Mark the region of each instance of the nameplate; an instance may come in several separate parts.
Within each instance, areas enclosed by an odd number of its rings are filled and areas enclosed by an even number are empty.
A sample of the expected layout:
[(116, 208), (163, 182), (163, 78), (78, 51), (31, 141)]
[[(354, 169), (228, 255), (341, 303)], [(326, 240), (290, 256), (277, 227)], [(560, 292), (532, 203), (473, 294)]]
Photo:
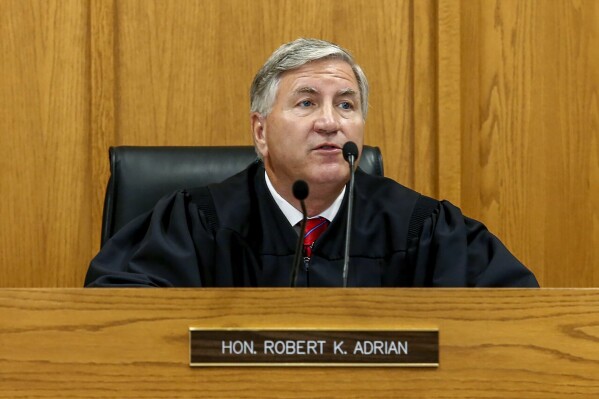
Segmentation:
[(439, 367), (439, 345), (438, 330), (361, 330), (357, 331), (341, 330), (278, 330), (236, 329), (210, 329), (190, 328), (190, 367), (227, 366), (370, 366), (409, 367)]

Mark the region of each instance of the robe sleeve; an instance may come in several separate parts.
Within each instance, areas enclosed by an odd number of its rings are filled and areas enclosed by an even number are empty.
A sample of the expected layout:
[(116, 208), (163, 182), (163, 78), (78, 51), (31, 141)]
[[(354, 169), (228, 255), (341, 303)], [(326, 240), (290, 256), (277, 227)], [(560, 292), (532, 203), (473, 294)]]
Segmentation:
[(501, 243), (499, 239), (489, 232), (482, 223), (464, 216), (458, 208), (446, 201), (441, 201), (438, 209), (424, 222), (416, 253), (415, 274), (417, 285), (427, 285), (441, 287), (539, 287), (538, 283), (534, 275)]
[(109, 239), (91, 262), (85, 281), (85, 287), (135, 286), (178, 287), (202, 286), (202, 282), (200, 270), (202, 259), (211, 254), (210, 248), (203, 256), (197, 256), (197, 238), (205, 238), (204, 242), (210, 242), (210, 236), (202, 221), (195, 205), (190, 202), (188, 193), (180, 191), (160, 200), (153, 209), (130, 222)]

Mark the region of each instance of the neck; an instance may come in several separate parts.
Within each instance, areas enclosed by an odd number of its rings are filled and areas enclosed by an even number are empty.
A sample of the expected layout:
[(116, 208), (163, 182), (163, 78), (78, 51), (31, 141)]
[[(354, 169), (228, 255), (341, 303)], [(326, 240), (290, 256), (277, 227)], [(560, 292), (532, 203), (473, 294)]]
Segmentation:
[[(322, 186), (311, 184), (310, 187), (310, 196), (305, 201), (308, 217), (316, 216), (323, 212), (330, 207), (340, 194), (344, 186), (343, 184), (339, 186), (331, 187), (331, 184), (320, 185)], [(294, 201), (298, 203), (291, 202), (297, 209), (301, 209), (299, 202), (294, 197)]]
[[(309, 195), (305, 202), (308, 218), (319, 215), (331, 206), (337, 198), (345, 185), (344, 183), (336, 184), (326, 183), (320, 184), (308, 182), (309, 188)], [(284, 182), (275, 178), (272, 174), (267, 174), (270, 180), (277, 193), (298, 210), (301, 211), (301, 206), (300, 201), (295, 198), (292, 191), (293, 182)]]

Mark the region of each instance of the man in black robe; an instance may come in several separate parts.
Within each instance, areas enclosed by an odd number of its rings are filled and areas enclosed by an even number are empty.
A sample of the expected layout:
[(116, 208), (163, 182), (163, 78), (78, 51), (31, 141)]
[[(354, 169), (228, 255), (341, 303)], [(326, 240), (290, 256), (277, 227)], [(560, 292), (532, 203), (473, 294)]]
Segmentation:
[[(204, 188), (177, 191), (159, 201), (153, 210), (137, 218), (114, 235), (92, 261), (85, 282), (86, 286), (158, 286), (207, 287), (288, 286), (302, 216), (300, 203), (292, 193), (293, 183), (300, 178), (309, 184), (309, 195), (305, 202), (308, 218), (321, 218), (328, 227), (306, 251), (296, 280), (299, 286), (342, 286), (348, 194), (349, 168), (340, 150), (346, 142), (353, 141), (361, 151), (368, 103), (368, 85), (365, 75), (347, 51), (329, 42), (310, 39), (299, 39), (278, 48), (257, 74), (251, 88), (251, 123), (254, 142), (261, 159), (237, 175), (221, 183)], [(387, 178), (368, 175), (357, 169), (355, 179), (354, 208), (347, 285), (357, 287), (538, 287), (537, 279), (481, 223), (463, 216), (460, 210), (446, 201), (439, 202), (423, 196)]]

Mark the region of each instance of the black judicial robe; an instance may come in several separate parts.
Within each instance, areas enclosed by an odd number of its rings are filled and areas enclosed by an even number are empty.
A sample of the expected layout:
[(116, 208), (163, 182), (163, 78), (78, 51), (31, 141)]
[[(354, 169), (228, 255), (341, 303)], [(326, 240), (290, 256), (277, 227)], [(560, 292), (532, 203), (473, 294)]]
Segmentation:
[[(209, 228), (213, 221), (209, 214), (200, 208), (196, 190), (180, 190), (160, 200), (152, 211), (138, 217), (115, 234), (91, 262), (85, 281), (86, 286), (265, 287), (288, 286), (298, 235), (277, 206), (266, 185), (262, 163), (255, 163), (242, 172), (219, 184), (209, 186), (218, 221), (216, 230)], [(361, 287), (538, 287), (535, 276), (515, 258), (481, 223), (464, 216), (458, 208), (445, 200), (424, 220), (420, 236), (408, 242), (409, 223), (419, 194), (387, 178), (372, 176), (358, 170), (355, 177), (354, 214), (351, 242), (348, 286)], [(342, 285), (347, 198), (347, 194), (337, 215), (313, 247), (313, 256), (298, 274), (299, 286), (334, 287)]]

